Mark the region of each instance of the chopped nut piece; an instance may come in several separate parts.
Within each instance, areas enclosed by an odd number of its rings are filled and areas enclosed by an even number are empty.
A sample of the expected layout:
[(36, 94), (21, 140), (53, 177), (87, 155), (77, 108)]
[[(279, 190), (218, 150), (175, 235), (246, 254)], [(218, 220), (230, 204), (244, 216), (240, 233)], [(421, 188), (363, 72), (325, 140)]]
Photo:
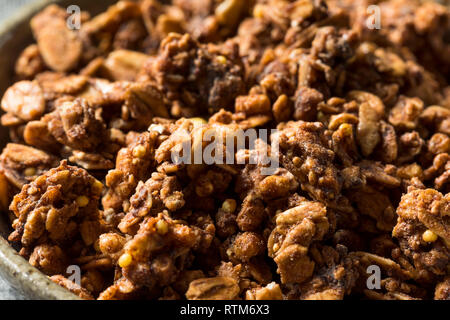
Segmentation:
[(199, 279), (195, 280), (190, 283), (188, 291), (186, 293), (186, 298), (190, 300), (231, 300), (235, 298), (238, 294), (240, 290), (236, 280), (226, 277), (216, 277), (214, 278), (207, 278)]
[(45, 112), (45, 102), (42, 90), (35, 81), (22, 81), (16, 83), (5, 92), (1, 102), (1, 106), (4, 111), (15, 115), (21, 119), (28, 121), (39, 118)]
[(110, 53), (103, 63), (103, 67), (108, 78), (115, 81), (134, 81), (137, 77), (139, 72), (142, 68), (149, 57), (145, 54), (137, 52), (126, 50), (118, 50)]
[(143, 158), (145, 156), (146, 152), (146, 150), (144, 146), (140, 145), (138, 146), (136, 146), (133, 150), (133, 156), (137, 158)]
[(35, 175), (37, 171), (36, 168), (30, 167), (28, 168), (26, 168), (24, 172), (25, 176), (30, 177), (30, 176), (34, 176)]

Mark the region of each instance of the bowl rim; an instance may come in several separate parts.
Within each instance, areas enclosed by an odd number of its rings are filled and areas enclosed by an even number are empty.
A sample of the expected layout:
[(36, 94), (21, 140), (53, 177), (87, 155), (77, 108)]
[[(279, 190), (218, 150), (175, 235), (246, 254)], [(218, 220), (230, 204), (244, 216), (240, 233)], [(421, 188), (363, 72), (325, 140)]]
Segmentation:
[[(44, 274), (36, 268), (30, 265), (28, 261), (18, 254), (18, 252), (0, 235), (0, 272), (5, 280), (15, 289), (23, 294), (25, 299), (44, 300), (81, 300), (78, 296), (50, 280), (49, 277)], [(28, 20), (35, 14), (49, 4), (61, 2), (57, 0), (37, 0), (22, 6), (8, 18), (0, 24), (0, 51), (5, 43), (11, 35), (11, 32), (15, 29), (22, 23)]]

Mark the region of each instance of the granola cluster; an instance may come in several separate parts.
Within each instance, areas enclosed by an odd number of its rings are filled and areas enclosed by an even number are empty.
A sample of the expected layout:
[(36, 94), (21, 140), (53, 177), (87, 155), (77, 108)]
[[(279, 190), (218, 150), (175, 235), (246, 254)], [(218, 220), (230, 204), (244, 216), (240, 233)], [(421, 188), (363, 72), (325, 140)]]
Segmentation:
[[(17, 59), (15, 83), (3, 94), (1, 124), (9, 128), (10, 140), (0, 156), (0, 205), (13, 227), (9, 240), (19, 246), (21, 255), (57, 283), (85, 299), (333, 299), (450, 299), (450, 52), (450, 7), (430, 1), (408, 0), (169, 0), (120, 1), (95, 17), (82, 11), (80, 29), (68, 29), (66, 10), (52, 4), (30, 20), (36, 42), (28, 46)], [(173, 155), (184, 153), (189, 142), (192, 153), (209, 149), (212, 142), (205, 137), (212, 132), (216, 135), (216, 163), (175, 162)], [(267, 140), (257, 139), (254, 146), (228, 149), (225, 140), (246, 129), (275, 129)], [(261, 150), (277, 161), (278, 167), (270, 171), (267, 163), (250, 161)], [(380, 7), (381, 29), (373, 28), (367, 8), (374, 4)], [(380, 287), (368, 287), (373, 266), (380, 268)], [(81, 283), (68, 280), (74, 265), (81, 267)], [(278, 151), (271, 148), (276, 140)]]

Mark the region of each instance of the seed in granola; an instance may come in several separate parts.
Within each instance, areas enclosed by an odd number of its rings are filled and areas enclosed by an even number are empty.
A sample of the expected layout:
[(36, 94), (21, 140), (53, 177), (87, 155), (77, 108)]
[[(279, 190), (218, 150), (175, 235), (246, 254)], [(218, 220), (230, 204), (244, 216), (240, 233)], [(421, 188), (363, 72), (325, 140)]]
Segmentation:
[(89, 202), (89, 198), (88, 197), (83, 195), (84, 196), (80, 196), (76, 198), (76, 203), (77, 203), (79, 207), (85, 207), (87, 206)]
[(121, 268), (125, 268), (129, 266), (132, 262), (132, 257), (129, 253), (125, 253), (121, 255), (118, 261), (118, 263)]
[(32, 167), (29, 167), (25, 169), (24, 172), (25, 176), (30, 177), (35, 175), (37, 171), (36, 168)]
[(217, 61), (222, 64), (225, 65), (227, 62), (227, 58), (221, 55), (217, 56)]
[(94, 193), (99, 194), (101, 193), (103, 189), (103, 184), (99, 181), (97, 180), (93, 183), (92, 188), (94, 192)]
[(257, 4), (254, 8), (253, 12), (253, 16), (256, 18), (260, 18), (259, 19), (263, 18), (264, 14), (264, 8), (260, 5)]
[(143, 158), (146, 154), (146, 150), (144, 146), (141, 145), (137, 145), (133, 150), (133, 157), (138, 158)]
[(435, 242), (438, 238), (437, 234), (430, 230), (426, 230), (423, 234), (422, 237), (425, 242)]
[(157, 232), (161, 235), (163, 235), (167, 234), (168, 230), (168, 226), (167, 222), (163, 220), (159, 220), (156, 224), (156, 228)]
[(340, 130), (346, 133), (350, 133), (351, 135), (352, 131), (352, 125), (347, 123), (344, 123), (339, 126), (339, 130)]
[(279, 250), (280, 246), (278, 243), (275, 243), (273, 246), (273, 252), (277, 252)]

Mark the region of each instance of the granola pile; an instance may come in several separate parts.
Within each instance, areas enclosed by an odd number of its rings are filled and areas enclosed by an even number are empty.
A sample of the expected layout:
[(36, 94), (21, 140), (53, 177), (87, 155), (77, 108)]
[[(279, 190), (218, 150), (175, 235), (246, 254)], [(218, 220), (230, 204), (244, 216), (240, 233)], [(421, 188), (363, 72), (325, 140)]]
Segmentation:
[[(383, 300), (450, 299), (450, 7), (430, 1), (408, 0), (166, 0), (120, 1), (96, 17), (82, 11), (80, 28), (69, 28), (68, 19), (74, 18), (63, 8), (51, 4), (30, 21), (36, 42), (24, 49), (15, 66), (15, 83), (3, 94), (1, 124), (9, 128), (10, 142), (0, 156), (0, 207), (13, 226), (8, 240), (20, 246), (20, 254), (54, 281), (85, 299), (379, 299)], [(267, 164), (250, 162), (253, 150), (248, 146), (230, 153), (234, 163), (177, 163), (171, 156), (188, 141), (205, 149), (204, 133), (211, 130), (224, 137), (249, 129), (277, 129), (268, 141), (258, 140), (254, 149), (269, 150), (280, 166), (269, 174), (264, 174)], [(79, 284), (70, 276), (75, 265), (82, 271)], [(374, 268), (379, 270), (379, 286), (372, 287)], [(368, 12), (370, 4), (379, 9), (379, 17)], [(276, 139), (280, 152), (272, 152), (269, 146)], [(382, 25), (374, 28), (377, 17)]]

